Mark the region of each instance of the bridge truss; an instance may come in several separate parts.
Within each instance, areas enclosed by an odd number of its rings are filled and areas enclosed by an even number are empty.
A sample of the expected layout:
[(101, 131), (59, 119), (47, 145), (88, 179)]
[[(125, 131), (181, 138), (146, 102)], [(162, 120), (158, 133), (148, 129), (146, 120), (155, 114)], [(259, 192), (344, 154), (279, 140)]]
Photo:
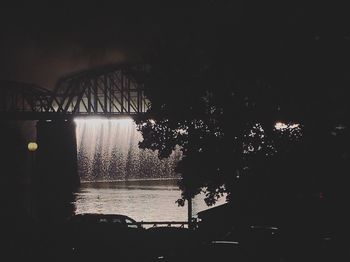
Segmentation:
[(110, 117), (124, 115), (131, 115), (145, 112), (149, 107), (149, 100), (144, 96), (142, 76), (145, 74), (145, 66), (115, 65), (82, 72), (60, 79), (52, 92), (37, 86), (23, 83), (4, 81), (0, 82), (0, 116), (15, 119), (19, 118), (28, 119), (44, 119), (67, 118), (74, 116), (99, 116)]

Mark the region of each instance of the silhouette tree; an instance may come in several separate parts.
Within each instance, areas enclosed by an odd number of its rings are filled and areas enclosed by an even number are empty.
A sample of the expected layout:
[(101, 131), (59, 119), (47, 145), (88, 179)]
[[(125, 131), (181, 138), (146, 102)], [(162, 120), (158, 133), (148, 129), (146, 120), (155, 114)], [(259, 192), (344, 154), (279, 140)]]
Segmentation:
[[(176, 169), (182, 176), (180, 184), (184, 199), (192, 197), (205, 189), (207, 204), (212, 204), (224, 193), (228, 193), (228, 200), (258, 205), (263, 201), (281, 205), (283, 195), (285, 199), (294, 197), (300, 191), (317, 191), (326, 186), (330, 191), (326, 181), (337, 181), (330, 174), (335, 172), (345, 174), (339, 171), (349, 153), (334, 141), (334, 129), (348, 134), (348, 106), (344, 97), (349, 79), (343, 76), (344, 68), (338, 63), (344, 60), (343, 54), (349, 57), (349, 51), (345, 48), (343, 35), (332, 36), (322, 27), (310, 29), (310, 14), (316, 21), (321, 17), (304, 9), (289, 10), (288, 15), (282, 17), (274, 13), (252, 11), (244, 15), (222, 21), (218, 14), (227, 6), (211, 9), (213, 16), (207, 17), (202, 13), (185, 18), (183, 23), (178, 22), (175, 29), (165, 23), (160, 39), (154, 42), (154, 51), (147, 60), (151, 66), (150, 72), (145, 77), (146, 94), (151, 101), (151, 107), (147, 114), (139, 117), (136, 122), (144, 137), (140, 147), (158, 150), (160, 157), (167, 157), (178, 144), (182, 149), (183, 157)], [(332, 49), (344, 48), (331, 57)], [(347, 134), (341, 140), (348, 143)]]

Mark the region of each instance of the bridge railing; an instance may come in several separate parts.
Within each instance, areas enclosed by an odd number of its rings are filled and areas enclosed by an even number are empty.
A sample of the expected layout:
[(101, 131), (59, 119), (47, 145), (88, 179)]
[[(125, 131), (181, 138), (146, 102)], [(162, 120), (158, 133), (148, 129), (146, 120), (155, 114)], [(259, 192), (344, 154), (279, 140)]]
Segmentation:
[(197, 223), (196, 221), (192, 221), (190, 224), (188, 221), (139, 221), (141, 222), (137, 222), (136, 225), (141, 226), (145, 228), (164, 227), (170, 227), (189, 228), (193, 229), (197, 228)]

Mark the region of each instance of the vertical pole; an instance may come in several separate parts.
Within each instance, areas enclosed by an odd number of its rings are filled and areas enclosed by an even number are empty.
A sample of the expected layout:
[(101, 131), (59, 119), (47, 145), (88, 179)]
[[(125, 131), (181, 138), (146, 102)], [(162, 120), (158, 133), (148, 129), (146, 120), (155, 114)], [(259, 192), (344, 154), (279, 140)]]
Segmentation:
[(111, 82), (109, 78), (107, 78), (106, 81), (107, 84), (108, 82), (108, 88), (109, 102), (108, 100), (109, 104), (109, 113), (112, 113), (112, 96), (113, 98), (112, 93), (112, 86)]
[(94, 82), (93, 91), (95, 92), (93, 93), (94, 99), (94, 113), (98, 113), (98, 92), (97, 79), (95, 79)]
[(130, 79), (127, 78), (126, 80), (127, 82), (128, 88), (127, 86), (128, 90), (128, 113), (130, 113), (131, 97), (131, 90), (130, 83)]
[(114, 111), (114, 105), (112, 108), (112, 104), (113, 100), (111, 99), (114, 99), (114, 92), (112, 84), (110, 82), (110, 91), (109, 95), (110, 97), (109, 101), (110, 107), (110, 112)]
[(187, 200), (188, 204), (187, 207), (188, 205), (188, 228), (191, 229), (192, 229), (192, 199), (190, 196)]
[(28, 180), (29, 180), (29, 214), (31, 217), (36, 219), (35, 199), (34, 200), (35, 194), (35, 190), (34, 186), (36, 186), (36, 175), (35, 171), (36, 165), (35, 167), (36, 162), (35, 155), (36, 155), (36, 151), (29, 151), (30, 165), (30, 172)]
[(124, 109), (124, 80), (123, 75), (124, 74), (120, 73), (121, 75), (120, 79), (121, 77), (120, 85), (121, 83), (121, 113), (123, 113)]
[(137, 113), (140, 113), (140, 92), (141, 92), (138, 88), (137, 90)]
[[(80, 109), (81, 101), (83, 98), (84, 89), (84, 85), (80, 83), (76, 84), (78, 85), (78, 90), (82, 90), (80, 91), (82, 92), (81, 99), (79, 99), (79, 95), (76, 101), (75, 109), (76, 108), (77, 108), (77, 112), (80, 113)], [(74, 107), (73, 110), (74, 112)]]
[(107, 76), (104, 76), (104, 112), (106, 113), (108, 112), (107, 103), (108, 86), (107, 80)]
[(34, 218), (33, 201), (33, 185), (34, 167), (33, 169), (34, 161), (34, 152), (29, 151), (30, 159), (30, 173), (29, 178), (30, 188), (29, 193), (30, 191), (29, 202), (29, 213), (31, 218)]
[(92, 104), (91, 99), (91, 90), (92, 86), (90, 86), (92, 85), (88, 86), (88, 96), (87, 94), (88, 102), (88, 113), (91, 113), (91, 102)]

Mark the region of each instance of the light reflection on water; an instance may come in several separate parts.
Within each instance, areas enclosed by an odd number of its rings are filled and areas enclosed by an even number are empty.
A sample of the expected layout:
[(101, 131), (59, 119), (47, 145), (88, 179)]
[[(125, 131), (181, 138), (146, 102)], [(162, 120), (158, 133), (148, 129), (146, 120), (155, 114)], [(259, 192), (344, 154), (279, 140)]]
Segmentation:
[[(75, 204), (76, 210), (76, 214), (84, 213), (124, 214), (131, 217), (138, 221), (187, 221), (187, 206), (180, 207), (174, 202), (182, 195), (177, 185), (177, 181), (173, 179), (171, 180), (123, 181), (107, 182), (94, 182), (82, 183), (80, 190), (76, 195), (76, 200)], [(199, 195), (193, 201), (193, 214), (208, 208), (205, 203), (203, 195)], [(222, 198), (216, 205), (216, 206), (224, 203), (226, 199)]]

